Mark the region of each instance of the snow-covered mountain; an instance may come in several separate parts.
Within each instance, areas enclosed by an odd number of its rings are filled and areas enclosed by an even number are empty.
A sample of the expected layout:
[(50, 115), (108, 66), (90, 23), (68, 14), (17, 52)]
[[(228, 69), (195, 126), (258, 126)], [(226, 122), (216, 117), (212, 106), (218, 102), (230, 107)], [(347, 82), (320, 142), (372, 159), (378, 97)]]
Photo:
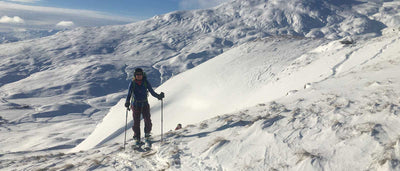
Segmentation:
[[(144, 153), (131, 150), (129, 142), (127, 151), (122, 150), (124, 119), (123, 100), (112, 108), (95, 130), (75, 151), (84, 151), (65, 154), (65, 153), (32, 152), (6, 153), (3, 157), (2, 166), (18, 169), (63, 169), (90, 170), (94, 169), (115, 170), (248, 170), (394, 170), (400, 169), (397, 163), (400, 156), (399, 135), (400, 128), (399, 69), (400, 60), (399, 56), (400, 30), (386, 29), (381, 37), (360, 41), (352, 45), (343, 45), (340, 41), (320, 42), (312, 39), (279, 37), (265, 39), (247, 43), (230, 50), (225, 53), (171, 79), (162, 85), (156, 91), (167, 91), (164, 124), (170, 130), (178, 123), (184, 123), (184, 129), (166, 132), (164, 143), (159, 143), (160, 135), (155, 136), (154, 150), (158, 153), (143, 157)], [(277, 60), (270, 48), (281, 50), (298, 57), (285, 60)], [(158, 101), (152, 100), (153, 123), (160, 123)], [(265, 70), (266, 77), (261, 77), (262, 65), (269, 66), (271, 62), (283, 68)], [(174, 91), (182, 86), (187, 87), (176, 96), (184, 99), (176, 100)], [(241, 102), (255, 104), (250, 107), (235, 109)], [(307, 44), (301, 51), (292, 47), (297, 44)], [(247, 92), (239, 92), (235, 88), (242, 89), (250, 87), (254, 89)], [(224, 91), (238, 92), (242, 98), (235, 98), (233, 94)], [(242, 70), (243, 66), (255, 66), (254, 70)], [(253, 84), (252, 79), (259, 78), (261, 84)], [(204, 77), (221, 81), (204, 81)], [(258, 103), (253, 101), (253, 96), (260, 98)], [(174, 107), (184, 108), (180, 111), (174, 110)], [(231, 75), (221, 74), (228, 70)], [(230, 110), (235, 112), (223, 113)], [(13, 162), (20, 159), (20, 163)]]
[(55, 34), (61, 30), (25, 30), (23, 31), (4, 32), (0, 32), (0, 44), (7, 43), (9, 43), (21, 41), (30, 39), (34, 39), (49, 36)]
[[(343, 170), (347, 168), (362, 169), (397, 169), (398, 153), (397, 115), (399, 103), (397, 74), (400, 14), (400, 3), (396, 1), (341, 1), (337, 0), (315, 1), (286, 1), (236, 0), (212, 9), (204, 10), (173, 12), (144, 21), (127, 25), (75, 29), (44, 38), (0, 45), (0, 92), (1, 96), (0, 113), (0, 134), (1, 158), (1, 168), (27, 169), (72, 167), (83, 169), (103, 168), (120, 170), (126, 168), (161, 169), (166, 168), (186, 170), (190, 168), (209, 169), (279, 169), (318, 170), (322, 169)], [(132, 151), (120, 152), (125, 120), (125, 110), (122, 104), (133, 69), (138, 66), (143, 67), (148, 73), (151, 82), (160, 91), (166, 92), (165, 111), (165, 126), (167, 130), (173, 129), (178, 122), (186, 126), (183, 130), (168, 133), (165, 145), (156, 143), (157, 154), (146, 159), (138, 158), (137, 153)], [(150, 99), (153, 123), (160, 123), (159, 104), (155, 99)], [(71, 151), (89, 150), (81, 153), (59, 154), (54, 153)], [(160, 128), (158, 124), (154, 124), (153, 132), (157, 138)], [(358, 160), (360, 165), (352, 165), (351, 160)], [(21, 160), (20, 164), (14, 164), (13, 160)], [(32, 156), (23, 159), (21, 155)]]

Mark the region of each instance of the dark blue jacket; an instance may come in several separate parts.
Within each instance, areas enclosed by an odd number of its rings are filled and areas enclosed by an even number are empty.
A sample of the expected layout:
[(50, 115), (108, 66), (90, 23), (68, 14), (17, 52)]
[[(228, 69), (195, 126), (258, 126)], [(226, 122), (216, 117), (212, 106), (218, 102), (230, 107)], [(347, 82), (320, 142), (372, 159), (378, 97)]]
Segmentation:
[[(126, 100), (126, 102), (131, 102), (131, 105), (132, 104), (139, 103), (144, 104), (142, 103), (147, 103), (148, 91), (150, 92), (153, 97), (159, 98), (159, 94), (155, 93), (151, 85), (147, 80), (148, 79), (143, 79), (141, 85), (140, 85), (134, 80), (130, 82), (128, 94)], [(132, 102), (131, 100), (133, 94), (133, 97)]]

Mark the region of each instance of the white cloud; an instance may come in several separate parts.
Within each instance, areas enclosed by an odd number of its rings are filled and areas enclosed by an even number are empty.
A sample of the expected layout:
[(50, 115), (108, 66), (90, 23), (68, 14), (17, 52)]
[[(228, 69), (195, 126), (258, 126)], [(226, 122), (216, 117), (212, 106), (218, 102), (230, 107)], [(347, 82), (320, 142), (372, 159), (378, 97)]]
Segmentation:
[(40, 1), (42, 0), (8, 0), (12, 2), (16, 2), (29, 3), (35, 3)]
[(59, 22), (56, 26), (61, 27), (70, 27), (74, 26), (74, 22), (70, 21), (63, 21)]
[(0, 14), (2, 10), (15, 10), (20, 13), (38, 14), (43, 15), (43, 14), (52, 15), (58, 15), (78, 17), (94, 18), (106, 20), (117, 21), (125, 22), (128, 21), (134, 21), (132, 20), (134, 19), (125, 17), (117, 16), (113, 15), (102, 12), (87, 10), (68, 9), (64, 8), (48, 7), (39, 6), (25, 5), (0, 1)]
[(61, 21), (73, 21), (74, 27), (89, 27), (94, 26), (115, 25), (131, 23), (139, 20), (131, 17), (116, 16), (108, 13), (104, 13), (96, 11), (84, 10), (80, 10), (61, 8), (48, 7), (29, 5), (24, 5), (16, 3), (12, 3), (9, 1), (4, 1), (0, 0), (0, 16), (17, 16), (23, 18), (24, 24), (0, 24), (0, 32), (5, 32), (10, 31), (21, 28), (30, 30), (35, 29), (43, 30), (54, 29), (60, 26), (55, 25)]
[(0, 23), (6, 23), (17, 24), (24, 23), (24, 20), (18, 16), (11, 17), (5, 16), (4, 16), (0, 18)]
[(181, 9), (201, 9), (214, 7), (222, 3), (229, 1), (230, 0), (180, 0), (179, 5)]

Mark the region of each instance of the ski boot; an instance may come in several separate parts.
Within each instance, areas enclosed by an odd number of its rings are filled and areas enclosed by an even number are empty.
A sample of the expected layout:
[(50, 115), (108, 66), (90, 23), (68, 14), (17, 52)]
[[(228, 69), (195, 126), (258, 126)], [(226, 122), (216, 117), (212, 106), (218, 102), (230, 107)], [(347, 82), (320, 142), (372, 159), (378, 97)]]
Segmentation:
[(145, 150), (150, 150), (152, 145), (151, 138), (151, 134), (149, 133), (145, 133)]
[(133, 138), (135, 142), (133, 146), (131, 147), (136, 150), (141, 148), (141, 147), (143, 144), (140, 139), (139, 137), (134, 136)]

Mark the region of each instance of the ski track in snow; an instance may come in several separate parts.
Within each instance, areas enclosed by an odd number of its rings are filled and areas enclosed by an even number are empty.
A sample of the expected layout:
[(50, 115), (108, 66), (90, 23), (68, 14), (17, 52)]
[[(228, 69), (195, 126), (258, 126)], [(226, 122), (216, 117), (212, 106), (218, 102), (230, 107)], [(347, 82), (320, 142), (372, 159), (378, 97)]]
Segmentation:
[(349, 52), (351, 53), (345, 55), (345, 59), (337, 64), (332, 68), (332, 75), (329, 77), (328, 77), (325, 79), (324, 80), (334, 77), (335, 77), (338, 71), (337, 71), (340, 67), (341, 66), (348, 60), (349, 60), (350, 57), (353, 52)]
[(389, 47), (389, 46), (393, 44), (397, 41), (400, 40), (399, 38), (393, 40), (387, 44), (374, 55), (370, 58), (359, 65), (363, 65), (374, 59), (383, 53), (383, 51)]

